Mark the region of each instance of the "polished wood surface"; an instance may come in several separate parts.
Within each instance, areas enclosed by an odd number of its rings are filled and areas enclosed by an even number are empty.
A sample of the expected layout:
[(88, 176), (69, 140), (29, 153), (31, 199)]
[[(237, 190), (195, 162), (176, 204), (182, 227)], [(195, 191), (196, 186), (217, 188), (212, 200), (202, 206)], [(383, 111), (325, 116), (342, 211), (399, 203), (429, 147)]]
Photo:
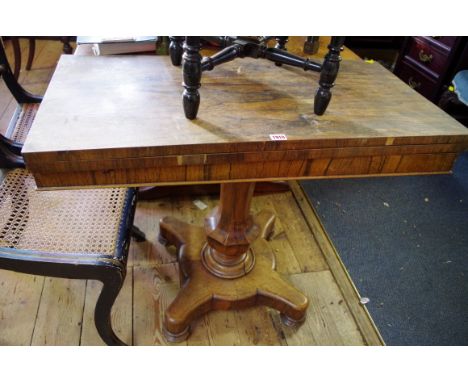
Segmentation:
[[(180, 69), (172, 67), (168, 57), (131, 56), (119, 57), (84, 57), (62, 56), (23, 150), (28, 166), (35, 175), (39, 187), (56, 187), (169, 183), (173, 184), (246, 180), (386, 174), (399, 174), (449, 171), (456, 156), (468, 146), (468, 134), (465, 128), (415, 92), (378, 64), (343, 60), (338, 80), (344, 85), (337, 88), (326, 115), (319, 117), (313, 114), (313, 101), (309, 91), (316, 81), (315, 77), (292, 68), (280, 68), (286, 72), (281, 76), (276, 75), (278, 68), (271, 68), (269, 63), (256, 60), (241, 60), (224, 65), (203, 77), (207, 86), (200, 89), (204, 98), (200, 117), (192, 121), (186, 120), (180, 109)], [(285, 134), (289, 140), (271, 142), (269, 134)]]
[[(139, 189), (139, 200), (153, 200), (172, 195), (172, 196), (181, 195), (205, 195), (212, 194), (219, 195), (220, 189), (219, 184), (193, 184), (195, 185), (173, 186), (169, 186), (161, 187), (157, 186), (141, 187)], [(283, 181), (281, 182), (258, 182), (255, 187), (255, 193), (281, 192), (289, 190), (288, 183)], [(74, 54), (75, 55), (93, 56), (92, 44), (81, 44), (76, 47)], [(177, 52), (173, 58), (171, 55), (171, 60), (173, 64), (180, 65), (178, 61), (174, 62), (180, 54), (180, 59), (182, 56), (182, 48), (183, 38), (178, 38), (180, 43), (177, 43), (177, 47), (180, 47), (180, 52), (173, 48), (170, 52)], [(296, 36), (291, 39), (295, 43), (294, 47), (297, 48), (301, 41), (300, 37)], [(346, 51), (346, 55), (352, 59), (354, 59), (353, 53), (349, 51)], [(210, 50), (207, 54), (213, 54)]]

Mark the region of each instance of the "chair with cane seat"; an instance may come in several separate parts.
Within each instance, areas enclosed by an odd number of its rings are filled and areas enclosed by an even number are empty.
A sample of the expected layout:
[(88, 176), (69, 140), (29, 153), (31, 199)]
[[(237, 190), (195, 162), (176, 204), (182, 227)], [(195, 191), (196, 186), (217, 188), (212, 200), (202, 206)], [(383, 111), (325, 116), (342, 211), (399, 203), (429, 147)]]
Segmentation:
[(8, 129), (11, 135), (6, 137), (0, 133), (0, 269), (30, 274), (75, 279), (92, 279), (102, 281), (103, 287), (95, 308), (95, 324), (101, 338), (109, 345), (124, 345), (113, 331), (111, 323), (111, 310), (125, 279), (128, 253), (136, 204), (137, 189), (109, 188), (92, 190), (37, 191), (34, 179), (28, 170), (24, 168), (24, 163), (21, 153), (22, 143), (34, 118), (40, 98), (30, 95), (16, 81), (7, 63), (2, 60), (4, 53), (3, 47), (0, 42), (0, 61), (2, 77), (20, 106)]
[(95, 325), (102, 339), (109, 345), (124, 345), (114, 332), (111, 323), (111, 310), (125, 279), (130, 236), (136, 203), (136, 189), (116, 189), (49, 191), (37, 191), (33, 177), (27, 169), (0, 170), (0, 269), (30, 274), (75, 279), (92, 279), (100, 281), (104, 284), (95, 309)]

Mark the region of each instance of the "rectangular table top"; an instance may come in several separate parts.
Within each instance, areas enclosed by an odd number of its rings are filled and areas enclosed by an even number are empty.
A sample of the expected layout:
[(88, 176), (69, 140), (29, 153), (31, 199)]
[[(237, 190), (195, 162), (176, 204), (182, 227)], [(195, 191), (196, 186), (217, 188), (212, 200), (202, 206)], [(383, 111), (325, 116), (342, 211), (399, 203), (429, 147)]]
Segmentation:
[[(182, 70), (171, 65), (168, 57), (150, 56), (89, 57), (63, 55), (59, 62), (23, 149), (28, 168), (33, 172), (39, 187), (197, 183), (208, 182), (316, 177), (441, 172), (449, 171), (457, 154), (468, 147), (468, 130), (379, 65), (356, 61), (343, 61), (329, 108), (322, 117), (313, 114), (314, 93), (318, 85), (318, 74), (284, 66), (280, 68), (265, 60), (239, 59), (203, 73), (200, 108), (197, 120), (189, 121), (184, 116), (181, 99)], [(288, 140), (272, 141), (271, 135), (284, 134)]]

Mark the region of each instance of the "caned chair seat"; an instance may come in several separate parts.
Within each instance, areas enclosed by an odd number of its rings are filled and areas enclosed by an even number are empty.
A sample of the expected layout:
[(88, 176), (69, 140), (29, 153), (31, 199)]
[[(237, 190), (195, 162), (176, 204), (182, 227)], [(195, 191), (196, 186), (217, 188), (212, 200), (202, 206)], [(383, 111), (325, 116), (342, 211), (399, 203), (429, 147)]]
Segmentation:
[(122, 230), (128, 225), (126, 221), (128, 207), (135, 193), (131, 189), (109, 188), (85, 190), (50, 191), (37, 191), (34, 179), (26, 169), (14, 169), (7, 173), (0, 186), (0, 247), (13, 248), (45, 253), (49, 256), (68, 254), (74, 254), (79, 262), (80, 256), (95, 257), (121, 258), (123, 234)]
[(6, 137), (14, 141), (19, 143), (24, 144), (26, 138), (30, 129), (35, 116), (39, 108), (40, 103), (27, 103), (18, 105), (15, 113), (12, 118), (5, 134)]
[(95, 310), (95, 322), (99, 333), (105, 342), (111, 345), (124, 344), (114, 333), (111, 326), (110, 315), (111, 309), (125, 278), (131, 227), (132, 227), (136, 201), (136, 189), (114, 189), (110, 188), (85, 190), (49, 191), (37, 191), (34, 179), (27, 169), (0, 170), (0, 268), (25, 273), (79, 279), (96, 279), (102, 281), (104, 285)]

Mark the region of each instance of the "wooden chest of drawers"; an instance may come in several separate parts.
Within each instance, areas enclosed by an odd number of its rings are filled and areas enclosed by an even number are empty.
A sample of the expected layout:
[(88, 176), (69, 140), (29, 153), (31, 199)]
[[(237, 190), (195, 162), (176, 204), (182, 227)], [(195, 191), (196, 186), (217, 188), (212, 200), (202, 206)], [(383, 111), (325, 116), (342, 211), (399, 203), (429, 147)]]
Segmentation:
[(467, 38), (450, 36), (440, 37), (414, 36), (405, 39), (404, 43), (395, 67), (394, 73), (409, 85), (430, 100), (436, 104), (439, 100), (440, 96), (450, 83), (457, 71), (468, 68), (468, 58), (463, 57), (466, 53), (465, 45), (467, 45)]

